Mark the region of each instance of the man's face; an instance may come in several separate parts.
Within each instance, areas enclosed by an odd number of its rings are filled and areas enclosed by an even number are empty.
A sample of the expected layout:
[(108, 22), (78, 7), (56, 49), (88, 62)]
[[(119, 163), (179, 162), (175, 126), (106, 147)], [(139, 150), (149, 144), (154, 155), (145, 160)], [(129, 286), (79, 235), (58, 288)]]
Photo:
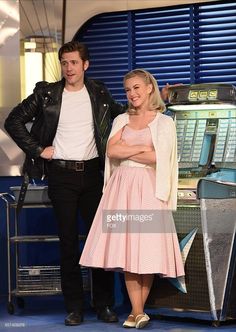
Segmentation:
[(84, 73), (86, 69), (87, 69), (89, 65), (89, 61), (84, 61), (82, 60), (78, 51), (75, 51), (67, 53), (63, 53), (61, 60), (61, 66), (62, 74), (66, 81), (66, 82), (65, 86), (67, 90), (78, 90), (82, 88), (84, 84)]

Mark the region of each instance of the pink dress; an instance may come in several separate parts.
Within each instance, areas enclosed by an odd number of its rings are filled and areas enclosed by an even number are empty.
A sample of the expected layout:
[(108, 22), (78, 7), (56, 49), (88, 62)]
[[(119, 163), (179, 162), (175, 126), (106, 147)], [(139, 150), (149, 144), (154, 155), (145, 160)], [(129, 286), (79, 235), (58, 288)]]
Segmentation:
[[(178, 240), (172, 215), (172, 212), (167, 210), (165, 202), (161, 201), (155, 197), (155, 169), (150, 166), (127, 160), (123, 160), (113, 173), (107, 185), (96, 214), (85, 244), (80, 260), (80, 264), (84, 266), (102, 268), (110, 270), (127, 271), (140, 274), (158, 274), (163, 277), (176, 277), (184, 275), (184, 268)], [(139, 144), (152, 146), (151, 133), (149, 127), (139, 130), (135, 130), (126, 125), (123, 130), (122, 137), (129, 145)]]

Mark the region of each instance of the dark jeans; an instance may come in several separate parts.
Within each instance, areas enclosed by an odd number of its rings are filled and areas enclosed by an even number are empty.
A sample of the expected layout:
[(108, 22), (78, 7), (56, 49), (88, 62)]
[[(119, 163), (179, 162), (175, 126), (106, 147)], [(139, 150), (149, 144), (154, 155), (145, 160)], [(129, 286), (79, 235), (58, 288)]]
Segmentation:
[[(85, 167), (84, 171), (76, 171), (58, 166), (52, 161), (49, 166), (48, 189), (50, 199), (51, 199), (58, 223), (58, 233), (60, 241), (61, 267), (61, 284), (65, 302), (66, 310), (70, 312), (75, 310), (79, 311), (83, 309), (83, 285), (80, 265), (78, 264), (80, 255), (79, 249), (78, 236), (80, 231), (78, 225), (78, 211), (86, 224), (87, 230), (89, 230), (97, 209), (102, 193), (103, 179), (99, 167), (98, 158), (89, 163), (89, 167)], [(93, 305), (97, 308), (114, 304), (114, 274), (111, 272), (107, 272), (102, 269), (92, 269), (92, 287)]]

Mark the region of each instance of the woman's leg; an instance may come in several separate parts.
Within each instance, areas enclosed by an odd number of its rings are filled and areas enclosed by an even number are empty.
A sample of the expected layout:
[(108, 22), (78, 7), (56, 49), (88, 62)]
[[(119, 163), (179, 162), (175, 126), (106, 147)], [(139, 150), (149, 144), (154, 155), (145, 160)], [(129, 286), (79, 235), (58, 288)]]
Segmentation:
[(124, 273), (126, 286), (131, 304), (132, 308), (131, 314), (135, 317), (139, 314), (144, 312), (143, 311), (143, 307), (142, 288), (142, 276), (138, 274), (134, 273), (126, 272)]
[(145, 274), (143, 275), (142, 276), (142, 295), (143, 309), (145, 305), (145, 304), (151, 289), (154, 277), (154, 274)]
[(150, 292), (154, 277), (154, 274), (145, 274), (141, 275), (134, 273), (125, 272), (125, 280), (126, 286), (129, 296), (132, 307), (132, 311), (131, 313), (135, 316), (138, 314), (143, 313), (145, 304), (148, 296)]
[(126, 320), (123, 325), (125, 327), (131, 327), (142, 328), (147, 325), (149, 321), (149, 317), (144, 313), (144, 306), (150, 291), (152, 284), (154, 275), (150, 274), (144, 275), (133, 273), (125, 272), (125, 280), (126, 286), (131, 304), (132, 305), (132, 309), (131, 313)]

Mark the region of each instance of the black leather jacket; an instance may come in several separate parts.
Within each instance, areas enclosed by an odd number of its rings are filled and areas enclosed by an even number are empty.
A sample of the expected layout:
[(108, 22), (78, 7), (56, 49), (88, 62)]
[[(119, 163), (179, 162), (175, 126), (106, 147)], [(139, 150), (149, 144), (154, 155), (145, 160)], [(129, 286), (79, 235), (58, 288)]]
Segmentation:
[[(43, 178), (47, 173), (47, 161), (39, 157), (44, 148), (51, 145), (55, 136), (58, 124), (61, 106), (63, 89), (66, 81), (63, 79), (55, 83), (41, 82), (37, 83), (35, 88), (33, 94), (25, 99), (10, 112), (5, 122), (5, 129), (20, 148), (25, 152), (26, 156), (23, 168), (23, 173), (27, 172), (31, 178)], [(111, 121), (119, 114), (123, 112), (125, 107), (115, 102), (106, 87), (102, 82), (85, 78), (85, 84), (91, 100), (95, 133), (95, 140), (102, 168), (104, 164), (105, 149), (107, 140), (111, 127)], [(28, 130), (26, 124), (32, 122), (32, 128)]]

